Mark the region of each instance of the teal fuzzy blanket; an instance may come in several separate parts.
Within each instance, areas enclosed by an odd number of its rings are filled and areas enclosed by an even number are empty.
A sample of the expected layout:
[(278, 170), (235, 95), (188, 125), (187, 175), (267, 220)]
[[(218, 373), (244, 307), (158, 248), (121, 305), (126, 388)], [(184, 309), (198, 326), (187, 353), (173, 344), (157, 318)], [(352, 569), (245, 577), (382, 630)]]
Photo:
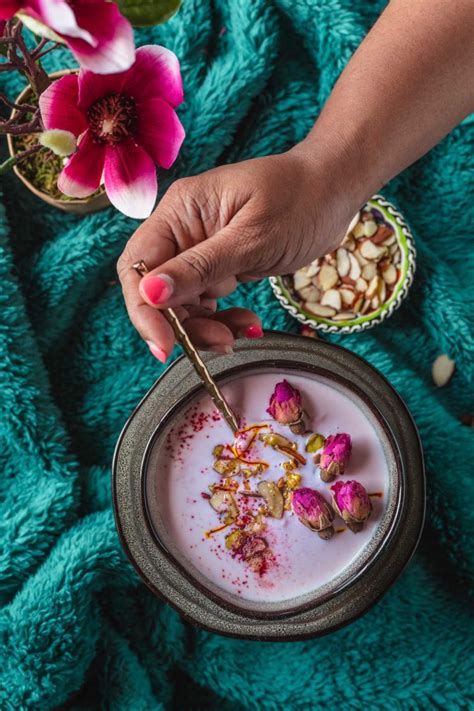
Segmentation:
[[(333, 339), (366, 358), (389, 378), (408, 404), (420, 430), (426, 455), (428, 486), (428, 513), (423, 539), (411, 565), (381, 601), (363, 619), (325, 638), (297, 643), (255, 643), (222, 638), (185, 624), (176, 612), (154, 598), (137, 577), (120, 549), (111, 510), (110, 465), (114, 444), (127, 417), (162, 370), (129, 323), (115, 275), (115, 261), (137, 224), (111, 209), (83, 218), (62, 214), (35, 200), (12, 175), (2, 179), (0, 270), (1, 437), (0, 520), (0, 709), (214, 709), (222, 711), (331, 708), (360, 709), (473, 709), (474, 702), (468, 588), (473, 568), (472, 431), (457, 419), (472, 410), (472, 262), (474, 121), (468, 119), (425, 157), (382, 191), (402, 209), (414, 231), (418, 252), (418, 272), (409, 299), (388, 322), (365, 333)], [(161, 176), (161, 195), (176, 177), (197, 173), (217, 164), (282, 151), (304, 137), (342, 69), (385, 3), (357, 0), (184, 0), (181, 12), (164, 26), (139, 32), (138, 44), (154, 41), (174, 49), (181, 61), (187, 100), (179, 110), (188, 135), (175, 170)], [(224, 302), (254, 307), (268, 328), (297, 330), (297, 326), (275, 302), (267, 282), (243, 286)], [(430, 378), (432, 360), (441, 352), (456, 360), (456, 373), (449, 386), (436, 390)], [(2, 75), (2, 88), (14, 97), (20, 88), (17, 77)], [(51, 54), (49, 70), (72, 62), (67, 51)]]

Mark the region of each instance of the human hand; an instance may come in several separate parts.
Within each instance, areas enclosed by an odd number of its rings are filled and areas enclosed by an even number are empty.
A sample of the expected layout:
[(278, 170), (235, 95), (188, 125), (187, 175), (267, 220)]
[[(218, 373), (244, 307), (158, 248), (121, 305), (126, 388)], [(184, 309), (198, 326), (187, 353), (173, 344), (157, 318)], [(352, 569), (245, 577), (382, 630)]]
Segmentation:
[[(166, 307), (175, 308), (191, 339), (198, 347), (222, 353), (230, 353), (236, 336), (258, 337), (262, 335), (260, 317), (246, 309), (234, 308), (215, 313), (216, 299), (232, 292), (239, 282), (291, 272), (337, 247), (356, 208), (346, 200), (340, 200), (336, 209), (336, 201), (324, 195), (325, 174), (318, 175), (301, 153), (294, 150), (284, 154), (255, 159), (214, 169), (195, 177), (179, 180), (171, 186), (150, 218), (141, 225), (129, 241), (118, 263), (118, 270), (130, 318), (157, 358), (164, 362), (172, 350), (175, 335), (159, 309)], [(142, 280), (130, 266), (143, 259), (150, 271)]]

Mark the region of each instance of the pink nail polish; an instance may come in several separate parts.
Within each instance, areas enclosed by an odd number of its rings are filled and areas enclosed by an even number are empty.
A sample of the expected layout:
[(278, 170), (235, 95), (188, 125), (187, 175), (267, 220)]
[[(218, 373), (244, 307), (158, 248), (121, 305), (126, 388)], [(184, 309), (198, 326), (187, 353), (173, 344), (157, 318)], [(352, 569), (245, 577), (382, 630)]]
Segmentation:
[(173, 280), (166, 275), (159, 276), (145, 277), (140, 283), (140, 288), (147, 301), (154, 305), (162, 304), (168, 301), (174, 289)]
[(165, 363), (167, 359), (167, 355), (165, 351), (157, 346), (152, 342), (150, 341), (146, 341), (147, 344), (151, 352), (160, 362)]
[(246, 337), (251, 339), (264, 337), (263, 336), (264, 334), (262, 329), (261, 326), (257, 325), (250, 325), (244, 329), (243, 334)]

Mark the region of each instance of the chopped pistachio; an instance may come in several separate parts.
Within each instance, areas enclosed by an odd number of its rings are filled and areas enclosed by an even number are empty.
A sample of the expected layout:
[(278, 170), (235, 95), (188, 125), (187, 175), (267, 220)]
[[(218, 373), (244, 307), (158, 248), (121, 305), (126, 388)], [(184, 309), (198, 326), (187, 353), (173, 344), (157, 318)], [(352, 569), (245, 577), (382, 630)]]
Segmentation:
[(263, 497), (268, 507), (270, 515), (275, 518), (281, 518), (283, 514), (283, 510), (284, 500), (279, 488), (273, 481), (260, 481), (257, 486), (257, 490)]
[(213, 465), (213, 469), (218, 473), (222, 475), (228, 474), (234, 471), (238, 466), (238, 461), (236, 460), (221, 459), (217, 459)]
[(305, 451), (309, 453), (314, 453), (325, 445), (325, 440), (324, 436), (318, 433), (313, 433), (308, 439), (306, 443)]
[(225, 542), (226, 548), (230, 549), (237, 548), (240, 544), (242, 540), (245, 535), (241, 530), (237, 530), (228, 534), (225, 538)]
[(271, 432), (271, 433), (261, 435), (261, 439), (264, 443), (266, 445), (274, 447), (278, 446), (293, 447), (293, 443), (285, 437), (279, 434)]
[(209, 500), (209, 502), (213, 509), (220, 513), (226, 513), (232, 519), (236, 518), (239, 514), (239, 510), (236, 502), (231, 492), (220, 489), (216, 489)]
[(220, 444), (217, 444), (212, 451), (212, 455), (216, 458), (219, 458), (221, 455), (224, 449), (224, 445)]
[(289, 473), (287, 476), (287, 485), (288, 489), (292, 490), (297, 488), (301, 482), (301, 478), (302, 478), (300, 474), (296, 472), (292, 472), (294, 473)]

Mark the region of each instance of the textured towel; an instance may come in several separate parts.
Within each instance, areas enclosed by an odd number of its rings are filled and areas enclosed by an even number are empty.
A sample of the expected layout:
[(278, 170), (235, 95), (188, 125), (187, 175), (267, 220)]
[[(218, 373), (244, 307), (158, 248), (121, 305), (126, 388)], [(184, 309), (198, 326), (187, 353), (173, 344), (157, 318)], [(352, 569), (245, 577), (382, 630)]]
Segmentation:
[[(405, 399), (420, 429), (426, 454), (429, 502), (424, 538), (412, 563), (385, 597), (363, 619), (325, 638), (298, 643), (260, 643), (225, 639), (185, 624), (177, 613), (155, 599), (137, 578), (121, 550), (111, 512), (110, 463), (115, 441), (128, 415), (162, 370), (129, 323), (113, 265), (136, 224), (112, 209), (84, 218), (59, 213), (31, 196), (13, 175), (2, 178), (0, 270), (1, 443), (0, 516), (0, 709), (9, 709), (215, 709), (221, 711), (248, 709), (472, 709), (474, 703), (468, 589), (473, 557), (472, 498), (472, 430), (458, 422), (458, 416), (472, 411), (472, 265), (468, 253), (474, 218), (473, 169), (473, 123), (471, 118), (382, 192), (401, 208), (414, 231), (418, 250), (418, 272), (409, 299), (388, 322), (365, 333), (332, 339), (363, 356), (386, 375)], [(384, 5), (380, 2), (341, 0), (184, 0), (181, 12), (164, 26), (139, 32), (138, 43), (159, 42), (173, 49), (181, 59), (186, 99), (179, 111), (188, 136), (175, 169), (161, 177), (160, 194), (175, 179), (226, 162), (281, 151), (303, 138), (350, 56)], [(266, 328), (297, 330), (297, 325), (276, 303), (267, 282), (243, 286), (225, 303), (250, 306), (263, 316)], [(432, 360), (443, 351), (456, 360), (456, 374), (447, 388), (435, 389), (430, 376)], [(73, 63), (64, 50), (49, 56), (49, 70)], [(21, 88), (18, 78), (2, 74), (2, 86), (13, 98)]]

